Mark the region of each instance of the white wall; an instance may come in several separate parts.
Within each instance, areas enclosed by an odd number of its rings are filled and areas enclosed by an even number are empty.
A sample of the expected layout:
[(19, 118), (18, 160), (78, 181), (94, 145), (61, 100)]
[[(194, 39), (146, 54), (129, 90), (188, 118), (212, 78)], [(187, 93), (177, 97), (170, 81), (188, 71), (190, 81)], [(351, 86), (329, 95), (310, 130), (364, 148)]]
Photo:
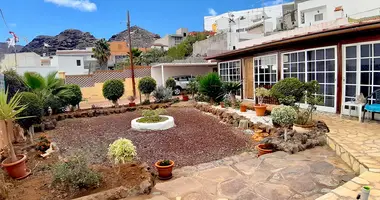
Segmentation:
[[(56, 67), (59, 71), (63, 71), (67, 74), (65, 75), (75, 75), (88, 74), (88, 69), (84, 69), (84, 61), (83, 56), (64, 56), (58, 55), (60, 56), (54, 56), (51, 62), (52, 64), (52, 66)], [(80, 66), (77, 66), (77, 60), (80, 60), (81, 64)]]
[[(324, 22), (331, 21), (336, 19), (335, 13), (334, 11), (336, 7), (343, 6), (343, 16), (347, 16), (353, 18), (357, 18), (355, 19), (373, 16), (380, 15), (380, 1), (376, 0), (359, 0), (361, 1), (355, 0), (311, 0), (304, 2), (298, 4), (298, 17), (299, 27), (303, 27)], [(314, 22), (314, 16), (317, 10), (315, 9), (322, 9), (319, 11), (324, 13), (324, 20), (319, 22)], [(305, 24), (301, 24), (301, 12), (305, 12)], [(320, 7), (325, 6), (325, 10)]]
[(35, 67), (37, 66), (31, 66), (27, 67), (25, 66), (23, 67), (17, 67), (16, 70), (18, 74), (22, 75), (26, 72), (35, 72), (41, 74), (42, 76), (46, 76), (47, 74), (51, 72), (58, 71), (58, 67), (44, 66)]
[[(27, 52), (25, 53), (17, 53), (16, 57), (17, 59), (17, 66), (23, 67), (24, 66), (41, 66), (41, 57), (37, 54), (33, 52)], [(15, 55), (16, 54), (4, 54), (4, 56), (2, 60), (0, 62), (0, 66), (1, 66), (6, 69), (14, 68), (16, 66)]]
[(196, 76), (206, 74), (213, 71), (212, 70), (212, 69), (217, 67), (217, 65), (216, 65), (212, 67), (208, 66), (197, 66), (193, 67), (181, 66), (168, 66), (164, 67), (164, 81), (162, 81), (162, 78), (161, 67), (152, 67), (151, 70), (151, 77), (156, 80), (158, 86), (164, 86), (167, 79), (173, 76), (186, 75), (191, 75)]

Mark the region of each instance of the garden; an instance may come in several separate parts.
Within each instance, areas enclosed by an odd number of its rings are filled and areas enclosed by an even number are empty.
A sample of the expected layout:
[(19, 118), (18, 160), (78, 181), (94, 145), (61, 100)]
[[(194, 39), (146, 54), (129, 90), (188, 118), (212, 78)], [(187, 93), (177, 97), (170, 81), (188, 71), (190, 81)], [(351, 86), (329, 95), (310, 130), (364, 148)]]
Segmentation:
[[(155, 80), (150, 77), (141, 78), (137, 87), (146, 97), (146, 101), (136, 104), (134, 96), (128, 97), (129, 105), (119, 105), (118, 100), (124, 95), (124, 84), (119, 80), (107, 80), (103, 86), (103, 96), (115, 105), (109, 108), (93, 107), (89, 109), (80, 109), (79, 104), (82, 100), (81, 89), (76, 85), (66, 85), (54, 72), (45, 77), (34, 73), (26, 73), (21, 77), (13, 71), (7, 71), (5, 75), (8, 90), (0, 92), (0, 128), (1, 132), (0, 149), (3, 172), (0, 177), (0, 199), (71, 199), (114, 189), (119, 196), (112, 199), (150, 193), (158, 179), (165, 180), (173, 178), (172, 169), (192, 166), (221, 159), (247, 151), (257, 151), (258, 156), (276, 151), (294, 153), (325, 144), (325, 135), (329, 130), (323, 122), (312, 120), (317, 105), (321, 104), (318, 81), (303, 83), (294, 77), (281, 80), (270, 89), (256, 88), (257, 104), (248, 105), (235, 97), (242, 86), (240, 82), (222, 82), (217, 73), (209, 73), (190, 82), (187, 90), (178, 98), (172, 97), (173, 79), (167, 79), (165, 86), (157, 86)], [(270, 123), (254, 123), (246, 114), (247, 110), (255, 113), (255, 117), (260, 118), (266, 115), (272, 119)], [(264, 103), (269, 98), (275, 98), (281, 105), (269, 106)], [(300, 102), (307, 106), (301, 107)]]

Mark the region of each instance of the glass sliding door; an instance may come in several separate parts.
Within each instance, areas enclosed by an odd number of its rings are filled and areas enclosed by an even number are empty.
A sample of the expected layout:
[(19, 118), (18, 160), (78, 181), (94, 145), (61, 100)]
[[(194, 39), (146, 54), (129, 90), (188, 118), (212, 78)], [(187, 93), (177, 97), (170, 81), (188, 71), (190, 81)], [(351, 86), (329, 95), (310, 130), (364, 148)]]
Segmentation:
[(319, 81), (320, 86), (320, 91), (318, 95), (322, 96), (323, 101), (323, 105), (317, 107), (319, 110), (329, 112), (336, 112), (336, 75), (337, 77), (336, 68), (337, 64), (336, 53), (336, 47), (334, 46), (332, 47), (326, 47), (314, 49), (310, 49), (299, 51), (294, 52), (284, 53), (282, 57), (283, 61), (282, 72), (283, 70), (283, 78), (293, 77), (298, 79), (303, 82), (307, 82), (313, 80)]
[(343, 46), (343, 71), (344, 69), (343, 77), (344, 91), (343, 89), (344, 101), (349, 102), (355, 100), (356, 96), (362, 94), (366, 97), (372, 94), (373, 91), (380, 89), (380, 42), (368, 42), (366, 43), (351, 44)]
[(278, 81), (277, 79), (278, 75), (277, 64), (277, 55), (275, 54), (273, 55), (269, 55), (265, 56), (257, 57), (254, 58), (254, 74), (255, 78), (254, 85), (254, 89), (258, 88), (259, 87), (263, 87), (269, 89)]
[[(241, 82), (241, 61), (239, 60), (233, 60), (235, 61), (220, 62), (219, 65), (219, 74), (223, 82)], [(236, 95), (239, 96), (241, 96), (241, 90), (239, 90)]]

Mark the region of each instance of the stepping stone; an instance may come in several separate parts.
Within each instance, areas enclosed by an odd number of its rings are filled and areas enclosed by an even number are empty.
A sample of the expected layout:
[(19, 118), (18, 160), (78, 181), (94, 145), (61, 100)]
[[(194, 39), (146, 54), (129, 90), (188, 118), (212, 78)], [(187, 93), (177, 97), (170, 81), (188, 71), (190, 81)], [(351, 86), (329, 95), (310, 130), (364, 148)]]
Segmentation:
[(335, 168), (333, 165), (327, 162), (323, 161), (319, 161), (315, 162), (314, 161), (311, 165), (310, 163), (311, 172), (315, 173), (320, 174), (330, 175)]
[(294, 194), (290, 189), (290, 188), (284, 185), (275, 184), (267, 183), (257, 183), (254, 188), (254, 191), (259, 195), (267, 199), (274, 200), (279, 200), (288, 199), (294, 195)]
[(240, 178), (236, 178), (238, 179), (233, 179), (228, 181), (222, 182), (219, 187), (219, 193), (229, 198), (235, 199), (236, 195), (242, 190), (246, 188), (247, 188), (248, 184), (243, 180)]
[(200, 190), (201, 190), (202, 186), (200, 183), (193, 178), (187, 177), (182, 177), (171, 181), (165, 182), (160, 183), (156, 184), (155, 189), (156, 189), (165, 193), (168, 198), (174, 198), (178, 196), (183, 196), (186, 194)]
[(240, 176), (241, 175), (230, 167), (217, 167), (215, 168), (206, 170), (199, 172), (197, 176), (202, 178), (216, 181), (220, 182), (226, 180), (234, 178), (238, 176)]
[(250, 175), (254, 173), (255, 169), (260, 165), (262, 161), (258, 159), (251, 159), (249, 160), (245, 160), (247, 161), (240, 162), (234, 165), (237, 170), (238, 168), (238, 170), (246, 175)]

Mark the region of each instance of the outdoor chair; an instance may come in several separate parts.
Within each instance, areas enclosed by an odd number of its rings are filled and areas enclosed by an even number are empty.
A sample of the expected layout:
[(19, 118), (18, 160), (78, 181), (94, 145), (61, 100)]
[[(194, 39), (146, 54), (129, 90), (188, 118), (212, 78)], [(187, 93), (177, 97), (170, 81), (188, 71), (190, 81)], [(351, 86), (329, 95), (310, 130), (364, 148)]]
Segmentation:
[(374, 114), (376, 113), (380, 113), (380, 89), (375, 91), (372, 94), (366, 98), (366, 104), (364, 106), (364, 111), (362, 121), (364, 121), (365, 115), (367, 111), (372, 113), (372, 120), (374, 120)]

